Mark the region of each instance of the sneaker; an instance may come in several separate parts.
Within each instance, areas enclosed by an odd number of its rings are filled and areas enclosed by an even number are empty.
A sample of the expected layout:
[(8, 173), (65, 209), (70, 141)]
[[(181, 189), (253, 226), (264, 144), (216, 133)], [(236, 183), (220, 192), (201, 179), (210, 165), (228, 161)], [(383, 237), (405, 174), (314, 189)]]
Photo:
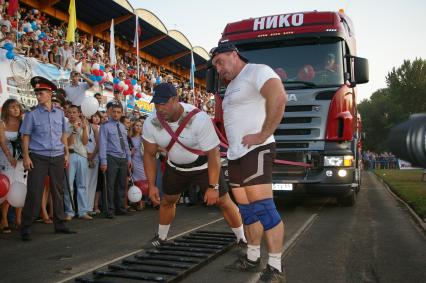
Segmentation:
[(260, 258), (259, 258), (255, 261), (248, 260), (246, 256), (240, 256), (237, 260), (232, 263), (232, 264), (225, 266), (225, 269), (231, 271), (241, 271), (256, 272), (260, 271)]
[(151, 249), (156, 248), (160, 246), (166, 242), (167, 242), (167, 239), (165, 240), (160, 239), (158, 234), (156, 234), (153, 239), (151, 239), (148, 243), (144, 245), (143, 249)]
[(285, 283), (286, 281), (286, 277), (285, 272), (283, 266), (282, 269), (283, 271), (281, 272), (276, 269), (268, 264), (266, 268), (263, 270), (259, 280), (258, 279), (257, 283)]
[(245, 257), (247, 253), (247, 243), (245, 242), (241, 239), (236, 243), (236, 249), (235, 249), (237, 252), (239, 257)]

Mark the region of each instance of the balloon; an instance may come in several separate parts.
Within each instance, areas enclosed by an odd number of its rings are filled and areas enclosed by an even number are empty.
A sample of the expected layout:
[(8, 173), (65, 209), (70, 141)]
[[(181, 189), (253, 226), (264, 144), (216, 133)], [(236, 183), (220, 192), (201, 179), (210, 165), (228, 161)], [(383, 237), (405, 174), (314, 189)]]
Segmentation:
[(98, 70), (98, 76), (104, 76), (104, 71), (102, 70)]
[(131, 84), (131, 80), (129, 79), (125, 79), (124, 83), (125, 81), (125, 85), (126, 83), (127, 85)]
[(121, 81), (117, 78), (113, 78), (113, 83), (115, 84), (117, 84)]
[(1, 198), (5, 197), (8, 193), (10, 188), (10, 183), (9, 179), (6, 175), (2, 174), (0, 174), (0, 198)]
[(14, 48), (12, 43), (8, 42), (6, 43), (5, 43), (3, 47), (7, 50), (10, 51), (14, 50), (12, 49)]
[(97, 76), (93, 74), (92, 73), (89, 77), (90, 80), (95, 81), (97, 80)]
[(92, 70), (99, 70), (100, 66), (98, 63), (94, 63), (92, 66)]
[(134, 87), (135, 84), (136, 86), (137, 80), (133, 79), (132, 78), (131, 83)]
[(85, 97), (81, 105), (81, 108), (82, 112), (86, 117), (90, 117), (97, 112), (99, 108), (99, 104), (97, 99), (93, 97)]
[(141, 97), (142, 99), (142, 94), (141, 93), (137, 93), (136, 96), (136, 98), (140, 99)]
[(123, 87), (123, 88), (125, 91), (129, 90), (129, 87), (126, 83)]
[(138, 187), (133, 185), (133, 186), (130, 187), (128, 191), (128, 197), (129, 201), (134, 203), (139, 202), (142, 198), (142, 193), (140, 189)]
[(7, 197), (6, 196), (1, 198), (0, 199), (0, 204), (1, 204), (5, 201)]
[(104, 76), (98, 76), (96, 77), (98, 82), (102, 81), (103, 77)]
[(119, 86), (123, 88), (125, 85), (126, 85), (124, 81), (120, 81), (118, 84)]
[(9, 59), (14, 59), (15, 55), (13, 52), (14, 51), (7, 51), (6, 54), (6, 58)]
[(19, 208), (24, 206), (25, 202), (25, 198), (27, 193), (27, 188), (25, 184), (21, 182), (14, 182), (11, 186), (11, 190), (7, 196), (7, 200), (11, 206)]
[(99, 69), (102, 71), (105, 71), (105, 66), (104, 65), (100, 65)]

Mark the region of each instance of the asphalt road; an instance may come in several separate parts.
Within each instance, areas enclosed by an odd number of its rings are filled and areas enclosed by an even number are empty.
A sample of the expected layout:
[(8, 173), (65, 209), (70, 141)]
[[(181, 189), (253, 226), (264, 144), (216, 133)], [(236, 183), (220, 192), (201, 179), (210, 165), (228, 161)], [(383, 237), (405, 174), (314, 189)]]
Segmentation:
[[(307, 199), (301, 203), (295, 203), (285, 200), (278, 200), (278, 206), (286, 226), (286, 250), (284, 260), (289, 282), (424, 282), (426, 275), (426, 238), (415, 226), (406, 212), (385, 190), (380, 182), (371, 173), (366, 173), (356, 206), (348, 208), (338, 206), (334, 200), (329, 198)], [(92, 269), (139, 251), (142, 245), (151, 238), (156, 230), (157, 210), (147, 209), (129, 216), (123, 216), (110, 220), (99, 218), (92, 221), (74, 220), (70, 222), (70, 227), (80, 232), (75, 235), (54, 235), (52, 225), (34, 224), (33, 242), (22, 243), (16, 230), (10, 235), (0, 234), (0, 282), (57, 282), (69, 279)], [(191, 207), (179, 206), (176, 218), (169, 235), (173, 236), (204, 225), (206, 229), (229, 231), (217, 209), (198, 206)], [(257, 274), (230, 273), (223, 270), (224, 265), (231, 263), (237, 255), (237, 250), (231, 250), (183, 280), (185, 282), (255, 282)], [(266, 262), (266, 251), (262, 249), (263, 261)]]

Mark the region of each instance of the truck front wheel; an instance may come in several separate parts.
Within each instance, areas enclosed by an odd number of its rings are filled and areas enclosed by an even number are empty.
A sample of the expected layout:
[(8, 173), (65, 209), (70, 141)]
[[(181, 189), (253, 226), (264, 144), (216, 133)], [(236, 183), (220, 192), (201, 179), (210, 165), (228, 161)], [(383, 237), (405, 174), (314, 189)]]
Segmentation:
[(338, 202), (341, 206), (347, 207), (351, 207), (355, 205), (356, 201), (356, 194), (355, 190), (351, 190), (350, 193), (347, 194), (343, 196), (341, 196), (337, 198)]

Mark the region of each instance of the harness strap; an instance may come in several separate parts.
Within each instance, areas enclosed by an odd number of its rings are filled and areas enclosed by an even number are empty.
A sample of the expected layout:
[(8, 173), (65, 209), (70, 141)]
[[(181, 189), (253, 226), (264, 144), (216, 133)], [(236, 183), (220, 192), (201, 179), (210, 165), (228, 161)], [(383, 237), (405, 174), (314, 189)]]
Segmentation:
[(164, 129), (168, 132), (171, 137), (171, 139), (169, 143), (166, 148), (166, 151), (169, 152), (172, 147), (173, 147), (175, 143), (177, 143), (190, 152), (197, 155), (205, 155), (207, 154), (203, 151), (199, 150), (190, 148), (182, 143), (179, 139), (179, 136), (185, 127), (189, 122), (193, 116), (202, 111), (197, 108), (196, 108), (189, 112), (188, 114), (183, 120), (176, 131), (177, 132), (174, 132), (166, 121), (161, 117), (157, 116), (158, 120)]

